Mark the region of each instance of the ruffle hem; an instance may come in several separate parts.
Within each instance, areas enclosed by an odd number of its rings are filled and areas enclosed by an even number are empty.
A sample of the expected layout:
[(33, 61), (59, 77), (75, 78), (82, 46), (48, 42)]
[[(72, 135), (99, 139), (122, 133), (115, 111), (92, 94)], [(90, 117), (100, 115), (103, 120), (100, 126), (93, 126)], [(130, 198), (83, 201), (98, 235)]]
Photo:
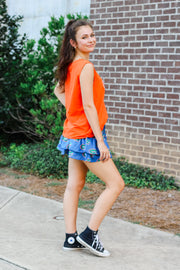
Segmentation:
[[(59, 150), (60, 150), (62, 155), (67, 154), (68, 156), (69, 157), (74, 159), (86, 161), (91, 162), (95, 162), (99, 161), (100, 157), (100, 153), (98, 148), (97, 145), (97, 141), (95, 137), (90, 138), (74, 139), (69, 139), (65, 137), (62, 135), (60, 138), (57, 148)], [(105, 126), (102, 132), (104, 142), (110, 151), (110, 148), (107, 142), (106, 132), (105, 131)], [(111, 157), (112, 159), (112, 154)]]

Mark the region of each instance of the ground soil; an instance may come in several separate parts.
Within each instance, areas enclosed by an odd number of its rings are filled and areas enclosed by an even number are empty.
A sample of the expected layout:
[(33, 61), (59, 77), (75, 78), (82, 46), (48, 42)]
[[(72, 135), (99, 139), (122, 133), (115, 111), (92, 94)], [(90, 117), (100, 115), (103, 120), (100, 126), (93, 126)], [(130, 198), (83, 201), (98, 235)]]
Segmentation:
[[(130, 187), (126, 187), (113, 206), (108, 215), (109, 216), (155, 228), (180, 235), (180, 192), (176, 190), (159, 191), (148, 189), (138, 189)], [(63, 196), (67, 181), (66, 179), (60, 180), (55, 179), (41, 178), (6, 168), (0, 168), (0, 185), (16, 189), (35, 195), (52, 199), (61, 202), (63, 201)], [(99, 183), (86, 183), (80, 197), (79, 206), (88, 210), (92, 210), (94, 203), (99, 195), (105, 187)]]

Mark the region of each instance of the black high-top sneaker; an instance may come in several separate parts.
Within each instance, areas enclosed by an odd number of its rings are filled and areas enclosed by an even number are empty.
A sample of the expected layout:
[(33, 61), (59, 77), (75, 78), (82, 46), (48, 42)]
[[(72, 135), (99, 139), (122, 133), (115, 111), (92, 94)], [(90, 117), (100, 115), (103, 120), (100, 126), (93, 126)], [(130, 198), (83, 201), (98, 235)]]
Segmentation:
[(105, 257), (111, 256), (110, 255), (109, 251), (105, 250), (102, 244), (99, 240), (98, 233), (98, 231), (93, 231), (87, 227), (80, 235), (76, 238), (78, 242), (82, 244), (82, 245), (86, 247), (94, 254), (98, 256)]
[(76, 250), (81, 250), (85, 248), (84, 246), (79, 243), (76, 239), (76, 238), (78, 235), (77, 231), (76, 233), (70, 234), (66, 234), (66, 237), (63, 248), (65, 250), (71, 250), (69, 251)]

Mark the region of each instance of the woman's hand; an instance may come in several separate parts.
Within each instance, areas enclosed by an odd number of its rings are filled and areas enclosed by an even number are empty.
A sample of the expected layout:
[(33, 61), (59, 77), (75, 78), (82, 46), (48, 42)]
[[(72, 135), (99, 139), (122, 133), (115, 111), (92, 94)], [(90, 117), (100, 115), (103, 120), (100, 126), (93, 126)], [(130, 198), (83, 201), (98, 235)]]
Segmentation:
[(110, 154), (109, 150), (105, 144), (103, 140), (102, 142), (99, 142), (97, 143), (99, 151), (100, 151), (100, 161), (106, 162), (105, 161), (109, 160), (110, 156)]
[(60, 86), (58, 82), (54, 90), (54, 93), (60, 102), (65, 106), (65, 87), (64, 86)]

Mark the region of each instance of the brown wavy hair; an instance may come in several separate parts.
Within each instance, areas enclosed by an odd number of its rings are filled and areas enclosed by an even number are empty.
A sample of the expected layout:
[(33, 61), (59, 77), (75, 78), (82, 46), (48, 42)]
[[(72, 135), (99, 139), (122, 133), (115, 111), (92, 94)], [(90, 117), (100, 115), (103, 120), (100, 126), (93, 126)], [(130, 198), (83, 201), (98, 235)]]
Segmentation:
[(57, 67), (55, 75), (56, 80), (59, 81), (59, 85), (62, 86), (65, 84), (66, 76), (67, 78), (68, 67), (70, 63), (72, 63), (75, 56), (75, 48), (71, 46), (70, 41), (71, 39), (75, 41), (76, 41), (76, 34), (78, 30), (79, 27), (88, 25), (89, 26), (93, 29), (92, 25), (91, 24), (88, 20), (83, 19), (79, 19), (77, 20), (73, 19), (69, 21), (66, 26), (63, 40), (59, 55), (59, 60), (57, 64)]

